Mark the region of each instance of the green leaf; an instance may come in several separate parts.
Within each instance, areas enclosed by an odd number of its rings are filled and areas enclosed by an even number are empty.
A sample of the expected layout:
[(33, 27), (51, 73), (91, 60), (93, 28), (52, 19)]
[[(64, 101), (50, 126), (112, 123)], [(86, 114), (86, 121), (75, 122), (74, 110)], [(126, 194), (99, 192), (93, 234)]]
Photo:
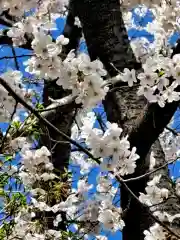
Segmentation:
[(13, 127), (17, 129), (19, 129), (21, 125), (21, 122), (19, 121), (13, 121), (12, 124)]
[(5, 163), (7, 161), (11, 161), (13, 158), (13, 156), (11, 155), (5, 155)]
[(41, 109), (45, 109), (44, 108), (43, 104), (39, 103), (36, 104), (36, 109), (43, 110)]

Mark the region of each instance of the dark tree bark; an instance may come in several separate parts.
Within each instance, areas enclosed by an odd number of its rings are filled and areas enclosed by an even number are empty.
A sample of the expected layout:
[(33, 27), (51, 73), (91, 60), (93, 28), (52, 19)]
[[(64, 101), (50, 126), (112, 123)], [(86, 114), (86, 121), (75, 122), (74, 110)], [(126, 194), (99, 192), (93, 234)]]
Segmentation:
[[(74, 12), (73, 7), (74, 9), (73, 3), (69, 4), (69, 11), (66, 22), (65, 28), (63, 32), (64, 36), (70, 39), (68, 45), (64, 46), (63, 49), (63, 59), (68, 54), (70, 50), (74, 49), (76, 51), (78, 47), (79, 42), (82, 32), (81, 34), (82, 29), (74, 25)], [(51, 123), (52, 123), (60, 130), (65, 133), (69, 136), (71, 135), (71, 127), (74, 120), (75, 109), (70, 106), (70, 107), (65, 110), (67, 111), (59, 112), (57, 109), (56, 115), (55, 113), (54, 119), (51, 119)], [(70, 151), (70, 144), (68, 143), (60, 143), (58, 144), (57, 144), (53, 151), (53, 162), (55, 167), (60, 170), (63, 170), (64, 166), (66, 168), (68, 167)], [(56, 80), (51, 82), (45, 82), (43, 93), (43, 99), (44, 105), (45, 107), (49, 105), (50, 103), (48, 98), (50, 97), (54, 99), (59, 99), (64, 97), (70, 94), (70, 91), (66, 91), (61, 87), (56, 84)], [(52, 132), (53, 131), (49, 130), (51, 138), (58, 141), (63, 141), (62, 137), (61, 136), (57, 136), (57, 134)], [(48, 139), (45, 139), (46, 143), (47, 145), (48, 143)]]
[[(126, 133), (130, 134), (129, 139), (132, 146), (137, 146), (137, 152), (140, 156), (136, 170), (133, 176), (137, 176), (146, 173), (149, 167), (149, 160), (148, 156), (149, 150), (153, 147), (157, 156), (162, 150), (158, 138), (160, 134), (171, 119), (179, 103), (168, 104), (162, 109), (156, 104), (148, 105), (145, 99), (141, 98), (136, 95), (136, 87), (129, 88), (123, 85), (125, 84), (119, 84), (109, 91), (104, 102), (104, 106), (106, 111), (108, 120), (112, 122), (116, 122), (122, 127), (123, 127)], [(80, 18), (89, 53), (92, 60), (98, 58), (101, 60), (111, 76), (114, 76), (117, 72), (115, 68), (121, 71), (126, 67), (130, 69), (138, 69), (142, 66), (137, 62), (130, 45), (120, 9), (119, 0), (105, 0), (101, 1), (95, 0), (74, 0), (76, 4), (76, 15)], [(143, 231), (148, 228), (153, 222), (148, 213), (144, 211), (128, 193), (122, 186), (121, 193), (121, 205), (124, 210), (126, 210), (125, 221), (126, 226), (123, 231), (123, 239), (125, 240), (144, 239)], [(147, 183), (147, 179), (142, 179), (137, 182), (129, 183), (128, 185), (133, 192), (138, 196), (140, 192), (144, 192)], [(162, 164), (165, 161), (163, 153), (158, 159)], [(163, 172), (167, 178), (167, 169)], [(114, 68), (111, 63), (116, 67)]]
[[(54, 166), (57, 171), (55, 170), (58, 175), (63, 174), (66, 168), (67, 170), (68, 168), (71, 150), (71, 146), (69, 142), (64, 141), (62, 136), (58, 135), (56, 132), (51, 130), (50, 128), (45, 129), (46, 135), (41, 137), (41, 144), (46, 146), (51, 150), (53, 146), (52, 157), (52, 161)], [(68, 45), (64, 46), (61, 54), (64, 59), (71, 49), (75, 49), (75, 53), (78, 47), (82, 29), (74, 25), (74, 21), (73, 8), (73, 4), (69, 4), (69, 11), (66, 22), (65, 28), (63, 34), (66, 37), (70, 39)], [(67, 107), (65, 111), (59, 111), (57, 110), (55, 115), (50, 120), (53, 125), (68, 136), (71, 137), (71, 129), (74, 118), (77, 110), (70, 105), (70, 107)], [(46, 108), (50, 103), (48, 98), (50, 97), (54, 99), (59, 99), (64, 97), (70, 94), (70, 91), (65, 91), (62, 87), (57, 85), (55, 81), (51, 82), (45, 82), (43, 92), (43, 103)], [(51, 219), (48, 222), (48, 229), (54, 229), (53, 222), (53, 218), (54, 212), (47, 212), (47, 219)], [(58, 227), (62, 230), (66, 231), (66, 223), (65, 225), (66, 218), (64, 213), (62, 211), (61, 215), (63, 220)], [(64, 202), (66, 199), (66, 195), (62, 197)], [(55, 202), (52, 203), (54, 206)], [(66, 181), (66, 179), (63, 180)]]

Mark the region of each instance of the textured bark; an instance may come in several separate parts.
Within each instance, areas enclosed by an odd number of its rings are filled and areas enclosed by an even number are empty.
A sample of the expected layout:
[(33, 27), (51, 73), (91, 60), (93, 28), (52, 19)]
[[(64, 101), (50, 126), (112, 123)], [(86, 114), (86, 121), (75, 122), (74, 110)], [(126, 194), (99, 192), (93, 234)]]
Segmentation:
[[(149, 167), (149, 160), (148, 153), (151, 147), (155, 150), (156, 155), (163, 152), (159, 143), (158, 137), (170, 120), (174, 113), (179, 103), (168, 104), (163, 110), (155, 104), (148, 106), (145, 100), (136, 95), (136, 87), (129, 88), (123, 85), (125, 84), (120, 84), (109, 91), (104, 102), (104, 104), (108, 120), (112, 122), (116, 122), (122, 127), (123, 127), (126, 133), (130, 134), (130, 140), (131, 146), (136, 146), (140, 159), (134, 175), (132, 176), (137, 176), (145, 173)], [(105, 0), (101, 1), (95, 0), (75, 0), (76, 4), (76, 13), (81, 21), (90, 56), (92, 60), (93, 60), (99, 57), (111, 76), (115, 75), (118, 72), (114, 69), (116, 68), (121, 71), (126, 67), (138, 69), (142, 66), (137, 62), (131, 49), (126, 31), (120, 10), (120, 6), (118, 0)], [(143, 231), (149, 228), (153, 221), (150, 217), (136, 202), (127, 192), (123, 187), (121, 190), (121, 204), (124, 210), (126, 209), (125, 221), (126, 225), (123, 231), (123, 239), (125, 240), (144, 239)], [(145, 178), (135, 182), (127, 184), (138, 197), (139, 192), (144, 192), (147, 181)], [(159, 154), (162, 156), (157, 158), (157, 161), (164, 162), (164, 154)], [(167, 178), (167, 169), (163, 172)], [(112, 68), (111, 62), (116, 67)], [(167, 208), (170, 214), (171, 208)]]
[[(174, 187), (170, 178), (168, 168), (163, 168), (151, 176), (151, 178), (155, 175), (160, 174), (162, 175), (161, 180), (158, 186), (161, 188), (167, 188), (169, 191), (169, 197), (165, 203), (159, 205), (153, 209), (151, 210), (154, 212), (158, 210), (159, 211), (166, 212), (172, 215), (174, 215), (180, 213), (180, 199), (176, 196)], [(152, 146), (152, 150), (156, 159), (157, 162), (156, 167), (162, 166), (166, 162), (164, 153), (160, 144), (160, 141), (157, 142)], [(178, 218), (174, 220), (173, 220), (171, 224), (168, 224), (170, 223), (165, 221), (165, 222), (170, 229), (178, 235), (180, 236), (180, 219)], [(177, 239), (172, 237), (173, 238), (169, 238), (170, 240)]]
[[(81, 29), (75, 26), (74, 25), (74, 9), (73, 11), (74, 6), (71, 2), (69, 5), (69, 11), (66, 22), (65, 28), (63, 33), (65, 37), (69, 38), (69, 41), (68, 45), (64, 46), (63, 49), (63, 57), (64, 57), (68, 54), (70, 50), (74, 49), (76, 51), (78, 46), (81, 35)], [(61, 141), (62, 142), (56, 145), (56, 146), (53, 150), (53, 161), (55, 168), (60, 169), (58, 170), (63, 170), (64, 167), (68, 167), (70, 151), (70, 144), (68, 143), (62, 143), (63, 141), (62, 137), (53, 132), (50, 129), (49, 133), (51, 138), (57, 141)], [(71, 129), (72, 123), (74, 119), (74, 114), (75, 108), (74, 110), (73, 105), (70, 105), (65, 111), (61, 112), (56, 112), (55, 116), (51, 119), (51, 123), (52, 123), (60, 130), (65, 133), (69, 136), (71, 135)], [(61, 88), (63, 87), (58, 86), (55, 81), (51, 82), (45, 82), (45, 84), (43, 92), (43, 99), (44, 105), (45, 107), (49, 105), (50, 103), (48, 99), (50, 97), (54, 99), (59, 99), (64, 97), (70, 94), (70, 91), (66, 91)], [(47, 145), (48, 144), (49, 144), (47, 139), (45, 139)]]
[[(130, 67), (139, 68), (139, 64), (135, 60), (135, 58), (132, 51), (129, 47), (129, 42), (125, 27), (122, 19), (122, 15), (120, 11), (120, 6), (118, 0), (101, 0), (103, 1), (94, 0), (88, 1), (90, 0), (71, 0), (75, 4), (74, 10), (75, 14), (79, 17), (82, 24), (84, 35), (87, 43), (90, 56), (92, 60), (99, 57), (111, 75), (116, 72), (110, 63), (112, 62), (119, 70), (123, 69), (125, 65)], [(121, 56), (124, 55), (122, 59), (120, 60), (119, 56)], [(126, 55), (123, 54), (126, 53)]]
[[(137, 146), (137, 152), (140, 156), (140, 158), (137, 162), (137, 167), (135, 173), (126, 177), (126, 179), (139, 176), (149, 171), (149, 156), (151, 151), (153, 151), (155, 155), (156, 161), (156, 166), (154, 167), (159, 167), (166, 163), (164, 154), (161, 147), (158, 137), (170, 120), (171, 119), (170, 115), (173, 110), (169, 105), (169, 114), (165, 115), (163, 113), (165, 109), (160, 109), (156, 112), (153, 104), (152, 106), (154, 111), (152, 116), (154, 117), (149, 119), (149, 115), (152, 115), (150, 110), (145, 118), (144, 113), (146, 113), (146, 108), (144, 108), (144, 103), (143, 99), (138, 98), (136, 94), (136, 88), (130, 91), (128, 87), (123, 87), (123, 89), (119, 90), (119, 96), (125, 101), (121, 101), (121, 112), (127, 112), (128, 108), (128, 113), (123, 121), (123, 125), (126, 133), (130, 133), (129, 140), (132, 146)], [(144, 239), (143, 231), (153, 224), (153, 220), (146, 211), (140, 207), (134, 199), (127, 193), (126, 188), (125, 190), (122, 186), (121, 191), (121, 205), (123, 209), (127, 209), (124, 219), (127, 224), (123, 230), (123, 239), (127, 240), (136, 239)], [(178, 203), (178, 198), (172, 198), (174, 195), (168, 174), (168, 168), (166, 167), (161, 170), (155, 173), (158, 174), (162, 174), (162, 178), (159, 187), (164, 187), (170, 190), (171, 194), (171, 198), (162, 205), (157, 206), (154, 210), (161, 210), (166, 211), (170, 214), (174, 214), (179, 212)], [(137, 181), (133, 181), (128, 183), (127, 184), (134, 193), (139, 197), (139, 192), (144, 192), (149, 176), (148, 177), (141, 179)], [(177, 224), (172, 225), (173, 231), (178, 232)], [(164, 116), (162, 117), (157, 117), (156, 114), (159, 116)], [(140, 126), (144, 123), (143, 127)], [(149, 121), (145, 121), (146, 118)], [(154, 176), (150, 176), (150, 180), (151, 178)], [(159, 111), (162, 110), (163, 112)]]
[[(109, 63), (113, 63), (116, 68), (121, 71), (126, 67), (131, 68), (135, 68), (139, 67), (134, 56), (128, 40), (127, 33), (123, 22), (119, 4), (117, 0), (109, 1), (99, 1), (93, 0), (91, 1), (81, 0), (77, 6), (78, 15), (81, 21), (83, 28), (83, 30), (87, 44), (89, 53), (92, 59), (99, 57), (108, 71), (110, 75), (114, 75), (118, 72)], [(106, 98), (104, 104), (108, 120), (112, 122), (117, 122), (121, 127), (124, 123), (129, 121), (128, 113), (130, 116), (132, 126), (133, 122), (142, 111), (144, 104), (144, 100), (136, 97), (134, 88), (130, 89), (125, 86), (122, 87), (118, 86), (121, 91), (111, 89)], [(140, 236), (144, 229), (147, 229), (152, 222), (136, 203), (135, 201), (131, 199), (131, 204), (129, 209), (126, 213), (125, 223), (126, 227), (123, 233), (123, 240), (142, 239)], [(121, 203), (124, 210), (128, 207), (129, 201), (129, 196), (127, 192), (122, 190)], [(143, 192), (145, 187), (146, 181), (142, 180), (138, 185), (139, 186), (137, 190)], [(131, 126), (127, 126), (126, 131), (130, 132)], [(126, 88), (126, 94), (120, 94), (124, 92), (125, 88)], [(146, 171), (144, 168), (143, 173)]]
[[(57, 173), (59, 177), (60, 176), (65, 172), (64, 170), (68, 168), (69, 160), (71, 149), (69, 142), (64, 141), (63, 137), (58, 134), (50, 128), (46, 127), (43, 127), (43, 132), (45, 134), (41, 136), (40, 141), (40, 145), (42, 145), (47, 146), (47, 147), (52, 153), (51, 160), (55, 168), (55, 173)], [(70, 108), (67, 107), (65, 111), (65, 112), (58, 111), (57, 110), (53, 117), (52, 115), (50, 120), (53, 125), (58, 129), (70, 137), (71, 133), (71, 127), (73, 120), (74, 114), (74, 110), (71, 106)], [(43, 94), (43, 99), (44, 105), (45, 107), (49, 105), (48, 97), (50, 97), (54, 99), (58, 99), (67, 95), (67, 93), (63, 91), (62, 87), (57, 86), (55, 82), (53, 83), (45, 83)], [(46, 219), (48, 228), (51, 229), (58, 229), (53, 226), (54, 213), (52, 212), (45, 212)], [(65, 225), (66, 218), (64, 213), (61, 213), (63, 221), (60, 223), (59, 228), (62, 230), (66, 231), (66, 223)], [(56, 200), (52, 200), (51, 204), (53, 205), (56, 204)], [(65, 193), (62, 199), (64, 202), (66, 199), (66, 195)], [(66, 179), (63, 180), (66, 181)]]

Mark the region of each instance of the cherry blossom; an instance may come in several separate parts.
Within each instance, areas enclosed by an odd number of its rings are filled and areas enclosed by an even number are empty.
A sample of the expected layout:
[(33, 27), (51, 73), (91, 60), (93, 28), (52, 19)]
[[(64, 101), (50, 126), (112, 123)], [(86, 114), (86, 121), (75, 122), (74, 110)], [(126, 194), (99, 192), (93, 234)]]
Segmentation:
[(161, 240), (165, 240), (167, 235), (167, 234), (161, 226), (157, 223), (156, 224), (151, 227), (150, 227), (149, 231), (145, 230), (144, 232), (145, 238), (145, 240), (154, 240), (158, 239)]
[(141, 192), (139, 197), (140, 201), (148, 206), (153, 206), (151, 205), (157, 204), (163, 202), (163, 200), (168, 198), (168, 193), (169, 193), (168, 189), (162, 188), (157, 187), (159, 186), (155, 186), (159, 183), (161, 176), (160, 174), (159, 176), (155, 176), (151, 181), (146, 184), (149, 185), (145, 188), (146, 194), (142, 193)]
[[(80, 172), (83, 176), (77, 183), (77, 188), (68, 188), (73, 180), (69, 177), (66, 183), (68, 190), (64, 201), (59, 198), (53, 206), (49, 201), (51, 186), (57, 187), (56, 183), (62, 184), (61, 177), (54, 173), (54, 167), (51, 161), (51, 152), (44, 146), (38, 149), (31, 149), (31, 143), (24, 136), (13, 139), (9, 138), (11, 151), (15, 154), (19, 152), (21, 157), (21, 168), (3, 166), (2, 172), (9, 175), (17, 175), (28, 190), (32, 194), (31, 202), (26, 209), (22, 208), (14, 217), (15, 223), (12, 232), (12, 238), (20, 238), (29, 240), (52, 239), (60, 239), (63, 233), (52, 229), (44, 229), (43, 224), (35, 227), (34, 219), (39, 212), (54, 212), (53, 224), (56, 228), (62, 220), (62, 211), (66, 215), (67, 223), (75, 220), (83, 223), (83, 228), (76, 224), (76, 229), (81, 234), (92, 233), (98, 240), (106, 240), (106, 236), (101, 236), (101, 227), (114, 232), (122, 230), (125, 225), (123, 218), (122, 209), (112, 203), (118, 189), (112, 185), (118, 177), (134, 173), (139, 156), (135, 147), (131, 146), (127, 136), (122, 135), (123, 131), (116, 123), (106, 122), (101, 130), (94, 127), (96, 118), (91, 109), (104, 99), (109, 89), (104, 83), (104, 79), (107, 79), (107, 72), (102, 63), (99, 59), (92, 61), (86, 53), (76, 54), (73, 49), (64, 59), (62, 52), (63, 47), (69, 43), (69, 39), (62, 35), (53, 40), (49, 30), (56, 29), (56, 24), (55, 20), (57, 16), (64, 16), (68, 2), (63, 0), (44, 1), (12, 0), (3, 0), (0, 4), (0, 12), (6, 11), (19, 20), (7, 30), (7, 36), (11, 38), (14, 46), (21, 46), (27, 43), (27, 37), (31, 36), (32, 56), (24, 63), (26, 70), (36, 78), (40, 80), (50, 81), (55, 80), (57, 85), (69, 90), (71, 96), (75, 98), (75, 103), (81, 105), (83, 110), (87, 108), (87, 115), (83, 116), (79, 113), (79, 124), (74, 124), (72, 131), (72, 138), (76, 141), (82, 141), (93, 155), (93, 159), (78, 151), (70, 154), (72, 163), (80, 166)], [(141, 72), (126, 68), (114, 78), (118, 81), (122, 81), (130, 87), (137, 86), (137, 95), (145, 97), (149, 103), (158, 104), (162, 109), (168, 103), (180, 100), (180, 95), (177, 89), (180, 84), (180, 54), (176, 54), (171, 58), (172, 51), (168, 42), (174, 31), (179, 29), (179, 5), (178, 1), (121, 0), (122, 7), (127, 10), (123, 14), (128, 28), (135, 25), (131, 20), (132, 13), (128, 11), (138, 4), (143, 5), (135, 10), (138, 15), (145, 16), (149, 7), (154, 17), (153, 22), (147, 24), (146, 30), (154, 35), (154, 43), (142, 38), (130, 42), (138, 61), (142, 63)], [(141, 203), (150, 207), (167, 200), (170, 194), (168, 189), (159, 187), (162, 175), (155, 175), (153, 179), (148, 182), (144, 193), (139, 193), (139, 199)], [(26, 90), (22, 82), (23, 76), (20, 71), (9, 70), (0, 76), (4, 80), (15, 89), (15, 92), (25, 98)], [(159, 224), (156, 223), (144, 232), (145, 240), (166, 239), (167, 233)], [(167, 153), (165, 158), (179, 157), (179, 136), (175, 139), (171, 136), (172, 145), (167, 138), (163, 145)], [(2, 108), (5, 108), (10, 114), (13, 110), (12, 105), (16, 103), (4, 88), (0, 85), (0, 100), (3, 104)], [(96, 192), (89, 194), (95, 185), (88, 184), (88, 174), (93, 167), (100, 166), (100, 173), (97, 178)], [(176, 218), (180, 218), (178, 213), (172, 216), (165, 212), (157, 211), (152, 213), (162, 221), (165, 219), (171, 223)], [(154, 169), (157, 160), (151, 152), (150, 161), (150, 170)], [(180, 185), (178, 179), (175, 183), (175, 193), (180, 196)], [(82, 27), (79, 19), (75, 16), (75, 25)], [(34, 8), (32, 16), (25, 15)], [(113, 85), (113, 79), (108, 80), (108, 84)], [(101, 173), (106, 172), (106, 176)], [(18, 119), (15, 116), (14, 121)]]
[(123, 73), (122, 74), (121, 79), (123, 80), (121, 81), (128, 82), (128, 84), (131, 88), (132, 87), (134, 82), (137, 82), (135, 71), (133, 68), (131, 71), (129, 69), (125, 68)]

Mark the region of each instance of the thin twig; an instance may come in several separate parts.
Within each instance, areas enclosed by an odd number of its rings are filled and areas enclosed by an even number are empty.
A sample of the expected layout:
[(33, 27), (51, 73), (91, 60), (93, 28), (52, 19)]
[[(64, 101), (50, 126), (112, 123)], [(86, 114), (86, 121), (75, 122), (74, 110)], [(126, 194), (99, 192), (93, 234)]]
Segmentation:
[(138, 180), (142, 180), (141, 179), (146, 177), (162, 169), (163, 168), (164, 168), (169, 164), (171, 164), (177, 160), (178, 159), (175, 159), (169, 162), (167, 162), (161, 166), (151, 171), (137, 177), (132, 178), (124, 180), (124, 182), (129, 182)]
[(15, 64), (17, 70), (19, 71), (20, 70), (17, 58), (15, 50), (13, 46), (13, 44), (11, 47), (12, 51)]
[(180, 135), (173, 129), (167, 126), (165, 128), (171, 132), (176, 136)]
[[(17, 58), (30, 57), (35, 55), (32, 54), (24, 54), (26, 55), (22, 55), (16, 56), (16, 59)], [(14, 59), (15, 57), (13, 56), (2, 56), (4, 57), (0, 57), (0, 60), (9, 59)]]
[(13, 110), (12, 115), (11, 113), (10, 123), (7, 130), (6, 131), (6, 132), (2, 139), (1, 146), (0, 148), (2, 149), (4, 145), (4, 143), (6, 139), (10, 129), (11, 129), (11, 123), (13, 122), (13, 118), (16, 112), (17, 107), (18, 103), (17, 101), (16, 103)]
[(162, 222), (156, 217), (152, 214), (147, 206), (140, 202), (139, 198), (138, 198), (128, 186), (125, 182), (125, 180), (124, 180), (119, 176), (116, 177), (116, 178), (125, 188), (131, 195), (142, 208), (146, 211), (147, 211), (147, 212), (151, 218), (165, 229), (174, 236), (178, 239), (180, 239), (180, 236), (173, 232), (167, 225)]

